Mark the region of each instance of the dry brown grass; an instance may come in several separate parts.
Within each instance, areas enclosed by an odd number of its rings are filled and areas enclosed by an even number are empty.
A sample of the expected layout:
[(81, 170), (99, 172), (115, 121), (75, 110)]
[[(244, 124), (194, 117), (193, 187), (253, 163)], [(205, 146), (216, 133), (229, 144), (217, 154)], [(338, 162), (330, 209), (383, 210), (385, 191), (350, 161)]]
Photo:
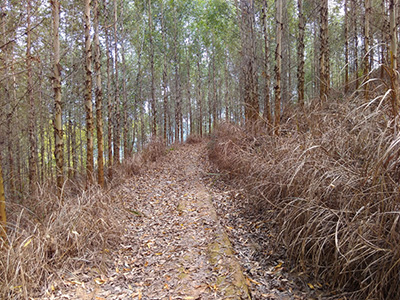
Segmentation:
[(44, 186), (39, 186), (37, 196), (24, 199), (23, 204), (18, 204), (14, 201), (8, 201), (8, 238), (6, 243), (0, 239), (0, 299), (28, 299), (28, 297), (41, 297), (55, 285), (72, 278), (73, 274), (82, 269), (95, 266), (100, 270), (104, 270), (107, 257), (119, 243), (120, 236), (125, 231), (121, 227), (121, 218), (122, 204), (113, 196), (125, 179), (141, 173), (145, 170), (148, 164), (156, 161), (166, 153), (165, 142), (161, 139), (152, 139), (143, 151), (113, 167), (113, 179), (108, 184), (108, 189), (103, 190), (94, 185), (86, 189), (84, 174), (78, 174), (74, 181), (67, 181), (63, 193), (63, 201), (59, 200), (54, 190), (55, 184), (50, 182)]
[(154, 162), (160, 157), (164, 156), (166, 152), (166, 144), (165, 142), (162, 138), (156, 137), (150, 140), (150, 141), (145, 147), (142, 152), (142, 157), (145, 163), (150, 162)]
[(9, 220), (7, 244), (0, 240), (0, 299), (19, 299), (43, 295), (56, 282), (60, 282), (60, 278), (67, 279), (71, 277), (72, 272), (86, 266), (96, 266), (100, 268), (105, 263), (104, 259), (106, 254), (114, 245), (118, 244), (120, 232), (116, 215), (118, 206), (112, 202), (111, 197), (97, 188), (92, 188), (82, 192), (79, 196), (65, 197), (62, 204), (56, 197), (49, 186), (39, 188), (39, 194), (22, 205), (13, 204), (9, 202), (8, 211)]
[(199, 135), (195, 134), (191, 134), (187, 137), (186, 142), (188, 144), (197, 144), (202, 142), (203, 140), (203, 138)]
[(400, 138), (399, 129), (391, 119), (389, 107), (382, 105), (388, 101), (379, 97), (367, 104), (354, 100), (345, 103), (333, 102), (322, 108), (315, 105), (304, 111), (292, 111), (286, 118), (279, 138), (261, 133), (257, 136), (247, 133), (244, 129), (228, 124), (221, 124), (210, 143), (209, 156), (221, 170), (225, 171), (234, 180), (246, 188), (249, 194), (254, 196), (257, 209), (275, 209), (279, 212), (280, 238), (297, 270), (312, 275), (330, 284), (330, 288), (350, 293), (354, 299), (396, 299), (400, 293), (398, 278), (400, 271), (400, 211), (399, 207), (400, 151)]

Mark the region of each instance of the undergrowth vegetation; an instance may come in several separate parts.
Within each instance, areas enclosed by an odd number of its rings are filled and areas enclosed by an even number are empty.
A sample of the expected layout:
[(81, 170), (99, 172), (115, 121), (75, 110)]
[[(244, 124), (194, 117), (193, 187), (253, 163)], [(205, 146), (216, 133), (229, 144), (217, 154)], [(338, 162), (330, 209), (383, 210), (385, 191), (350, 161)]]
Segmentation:
[(274, 136), (265, 131), (260, 130), (257, 135), (248, 133), (244, 128), (225, 123), (216, 129), (209, 147), (209, 157), (232, 181), (241, 186), (255, 199), (252, 203), (260, 212), (273, 209), (277, 211), (280, 235), (279, 240), (286, 249), (296, 271), (308, 274), (328, 284), (329, 288), (346, 293), (355, 299), (396, 299), (400, 293), (398, 281), (400, 270), (400, 192), (399, 188), (400, 164), (399, 155), (400, 139), (399, 130), (383, 108), (374, 103), (363, 104), (353, 101), (332, 102), (323, 107), (314, 104), (302, 111), (294, 110), (286, 116), (286, 122), (282, 125), (280, 137)]
[(0, 299), (18, 299), (41, 295), (46, 290), (55, 289), (61, 278), (66, 279), (71, 278), (72, 270), (77, 270), (88, 264), (99, 266), (104, 262), (104, 257), (112, 246), (119, 239), (119, 233), (112, 201), (109, 195), (97, 188), (91, 188), (82, 192), (77, 196), (66, 196), (61, 203), (48, 186), (40, 187), (38, 195), (22, 205), (11, 203), (9, 207), (9, 217), (7, 243), (6, 245), (2, 239), (0, 247)]
[(55, 184), (50, 182), (43, 186), (39, 186), (37, 195), (28, 197), (21, 203), (14, 201), (8, 201), (7, 207), (8, 217), (7, 240), (0, 239), (0, 299), (17, 299), (42, 296), (55, 290), (66, 280), (74, 280), (74, 274), (89, 267), (95, 267), (99, 270), (103, 270), (113, 249), (119, 245), (121, 235), (124, 231), (121, 224), (122, 201), (116, 196), (115, 190), (125, 179), (144, 171), (147, 163), (154, 161), (165, 154), (165, 143), (158, 138), (149, 142), (143, 151), (124, 161), (121, 165), (113, 167), (113, 179), (104, 190), (96, 186), (84, 187), (84, 175), (78, 174), (75, 180), (68, 180), (64, 187), (62, 200), (56, 195)]

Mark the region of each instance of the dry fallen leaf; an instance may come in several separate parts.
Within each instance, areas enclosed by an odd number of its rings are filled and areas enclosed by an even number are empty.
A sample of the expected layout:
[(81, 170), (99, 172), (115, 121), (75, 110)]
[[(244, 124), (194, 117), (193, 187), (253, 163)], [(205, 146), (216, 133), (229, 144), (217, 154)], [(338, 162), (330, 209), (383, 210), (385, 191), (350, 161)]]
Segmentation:
[(254, 280), (249, 277), (247, 277), (248, 280), (253, 283), (259, 285), (263, 285), (261, 283)]
[(100, 278), (96, 278), (94, 279), (95, 283), (100, 285), (105, 283), (106, 281)]

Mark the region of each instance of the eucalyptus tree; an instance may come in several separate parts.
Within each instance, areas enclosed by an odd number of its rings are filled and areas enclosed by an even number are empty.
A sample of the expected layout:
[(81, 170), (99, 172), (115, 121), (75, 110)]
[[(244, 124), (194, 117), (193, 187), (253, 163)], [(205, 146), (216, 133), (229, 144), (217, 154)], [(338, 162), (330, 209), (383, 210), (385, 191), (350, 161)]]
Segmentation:
[(389, 0), (389, 6), (390, 28), (390, 59), (390, 73), (392, 84), (392, 103), (393, 117), (397, 117), (399, 110), (400, 101), (399, 88), (399, 76), (397, 70), (397, 63), (398, 65), (397, 56), (397, 46), (398, 48), (397, 41), (397, 25), (396, 21), (397, 7), (397, 0)]
[(95, 57), (95, 65), (96, 87), (95, 95), (96, 97), (96, 122), (97, 144), (97, 150), (98, 180), (98, 184), (102, 187), (104, 187), (104, 161), (103, 152), (104, 148), (103, 135), (103, 124), (102, 107), (103, 95), (102, 86), (101, 63), (101, 51), (99, 37), (99, 19), (100, 11), (99, 0), (94, 0), (94, 35)]
[(365, 11), (364, 20), (364, 51), (365, 51), (363, 63), (364, 65), (364, 88), (365, 92), (364, 94), (366, 101), (369, 101), (369, 85), (370, 61), (370, 28), (371, 8), (371, 4), (370, 0), (364, 0), (364, 7)]
[(85, 81), (85, 104), (86, 118), (87, 152), (86, 166), (87, 178), (87, 183), (92, 183), (93, 181), (94, 158), (93, 155), (93, 127), (94, 129), (93, 120), (92, 95), (92, 53), (91, 28), (91, 0), (85, 0), (85, 10), (84, 14), (85, 22), (85, 74), (86, 72)]
[(262, 24), (264, 40), (264, 66), (263, 75), (265, 79), (264, 104), (263, 118), (267, 121), (267, 126), (272, 127), (272, 118), (270, 100), (270, 82), (271, 78), (270, 73), (270, 68), (269, 66), (270, 62), (269, 58), (270, 52), (269, 46), (270, 42), (269, 43), (270, 38), (269, 34), (268, 21), (267, 11), (268, 7), (267, 0), (264, 0), (262, 8)]
[(152, 10), (151, 5), (152, 7), (152, 1), (148, 0), (148, 15), (149, 37), (149, 56), (150, 62), (151, 82), (151, 86), (150, 88), (151, 92), (151, 96), (150, 100), (151, 108), (152, 119), (151, 126), (151, 131), (153, 136), (156, 136), (157, 132), (157, 112), (156, 108), (155, 89), (155, 85), (154, 62), (154, 57), (153, 34), (153, 23)]
[[(105, 22), (104, 29), (105, 40), (106, 56), (106, 71), (107, 83), (106, 82), (107, 89), (107, 156), (108, 176), (110, 180), (112, 177), (113, 155), (113, 124), (114, 114), (113, 116), (114, 104), (112, 90), (112, 79), (113, 67), (111, 45), (109, 30), (111, 22), (110, 11), (106, 10)], [(107, 0), (103, 0), (103, 7), (106, 8), (109, 3)]]
[(6, 202), (4, 190), (3, 174), (2, 167), (2, 161), (1, 152), (0, 155), (0, 238), (2, 238), (6, 239), (6, 227), (7, 223), (6, 210)]
[(114, 80), (115, 78), (114, 87), (115, 92), (114, 97), (114, 119), (113, 142), (113, 155), (114, 157), (113, 162), (118, 165), (120, 162), (120, 133), (121, 129), (120, 116), (120, 100), (119, 77), (119, 69), (118, 52), (119, 54), (118, 47), (118, 27), (119, 23), (118, 14), (118, 0), (113, 0), (113, 23), (114, 45)]
[(275, 63), (275, 75), (276, 79), (275, 88), (275, 92), (274, 115), (274, 134), (279, 135), (280, 118), (281, 100), (281, 83), (282, 61), (282, 33), (284, 25), (282, 21), (282, 0), (276, 0), (276, 40)]
[(305, 28), (305, 19), (303, 9), (303, 0), (298, 0), (298, 20), (299, 18), (298, 25), (298, 57), (297, 61), (298, 67), (297, 65), (298, 95), (298, 103), (300, 107), (304, 107), (304, 90), (305, 80), (304, 75), (305, 77), (304, 64), (305, 64), (304, 59), (304, 52), (305, 46), (304, 42)]
[(167, 142), (168, 122), (168, 102), (169, 104), (168, 95), (168, 61), (167, 54), (168, 56), (167, 49), (166, 30), (165, 21), (164, 4), (164, 0), (161, 0), (161, 21), (162, 43), (163, 66), (162, 74), (163, 100), (163, 138), (165, 142)]
[(321, 101), (325, 101), (329, 93), (330, 85), (330, 78), (329, 55), (329, 42), (328, 37), (329, 39), (328, 28), (328, 0), (322, 0), (320, 4), (320, 46), (319, 69), (319, 77), (321, 82), (320, 85), (320, 97)]
[(344, 34), (345, 62), (345, 68), (344, 70), (345, 74), (344, 91), (346, 95), (349, 89), (349, 17), (348, 4), (348, 0), (344, 0)]
[(36, 151), (36, 144), (35, 107), (34, 89), (33, 84), (32, 66), (33, 56), (31, 52), (32, 42), (32, 28), (31, 23), (32, 11), (32, 7), (31, 0), (27, 0), (26, 21), (26, 58), (27, 80), (27, 98), (29, 105), (28, 124), (29, 146), (29, 188), (31, 194), (35, 193), (37, 178)]
[(58, 0), (51, 0), (52, 15), (53, 23), (53, 80), (54, 100), (55, 104), (54, 123), (55, 145), (55, 151), (56, 169), (57, 187), (59, 195), (61, 195), (62, 188), (64, 183), (63, 172), (64, 159), (63, 154), (63, 137), (62, 114), (61, 89), (61, 77), (60, 54), (59, 26), (60, 22), (60, 4)]

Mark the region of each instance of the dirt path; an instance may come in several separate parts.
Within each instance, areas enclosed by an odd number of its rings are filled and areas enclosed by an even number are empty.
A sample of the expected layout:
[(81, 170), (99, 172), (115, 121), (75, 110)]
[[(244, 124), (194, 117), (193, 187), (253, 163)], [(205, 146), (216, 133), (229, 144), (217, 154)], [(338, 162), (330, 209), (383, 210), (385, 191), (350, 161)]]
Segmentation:
[[(76, 274), (66, 282), (67, 291), (52, 294), (52, 299), (95, 299), (99, 300), (126, 299), (263, 299), (306, 299), (299, 296), (292, 295), (292, 291), (284, 293), (278, 290), (274, 293), (266, 290), (271, 288), (270, 283), (252, 279), (248, 273), (254, 266), (244, 258), (240, 258), (242, 264), (248, 264), (241, 268), (238, 258), (242, 253), (241, 247), (248, 244), (243, 237), (230, 238), (235, 241), (234, 250), (226, 232), (231, 234), (235, 232), (229, 219), (226, 202), (230, 193), (210, 187), (211, 177), (205, 177), (206, 172), (202, 159), (206, 150), (204, 144), (182, 146), (175, 149), (170, 149), (168, 154), (139, 175), (133, 177), (119, 187), (118, 192), (114, 196), (116, 201), (122, 201), (124, 207), (120, 222), (125, 230), (121, 245), (107, 254), (103, 265)], [(218, 217), (215, 207), (224, 215)], [(243, 276), (243, 270), (247, 270), (247, 275)]]
[(210, 195), (201, 179), (204, 172), (200, 157), (205, 150), (203, 145), (189, 145), (176, 149), (170, 149), (168, 154), (140, 175), (133, 177), (119, 187), (115, 197), (116, 201), (122, 201), (125, 215), (121, 216), (121, 225), (126, 229), (119, 250), (111, 254), (112, 260), (106, 260), (103, 266), (77, 273), (66, 282), (67, 290), (59, 293), (54, 299), (188, 299), (250, 299), (248, 289), (240, 267), (232, 252), (232, 247), (217, 217)]

